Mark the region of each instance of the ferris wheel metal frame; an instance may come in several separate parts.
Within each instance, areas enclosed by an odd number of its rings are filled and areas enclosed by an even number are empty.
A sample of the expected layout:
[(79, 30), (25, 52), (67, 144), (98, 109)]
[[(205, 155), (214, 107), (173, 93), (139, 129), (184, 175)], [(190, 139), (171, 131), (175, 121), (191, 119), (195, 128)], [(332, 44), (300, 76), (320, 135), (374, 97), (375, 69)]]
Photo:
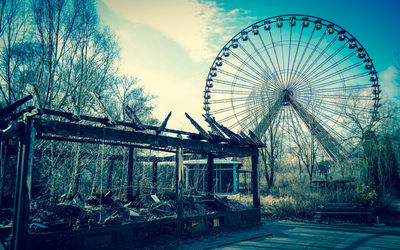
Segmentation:
[[(293, 114), (318, 140), (327, 154), (335, 161), (339, 161), (346, 157), (346, 151), (332, 133), (338, 132), (332, 127), (343, 119), (343, 110), (350, 107), (348, 103), (332, 104), (324, 104), (324, 102), (332, 102), (335, 98), (343, 99), (347, 102), (363, 93), (363, 98), (369, 102), (369, 118), (375, 120), (379, 119), (380, 95), (381, 91), (377, 72), (370, 56), (367, 51), (357, 39), (349, 32), (340, 26), (325, 19), (309, 15), (287, 14), (263, 19), (248, 26), (232, 37), (221, 49), (214, 60), (207, 76), (204, 92), (204, 109), (207, 116), (213, 117), (224, 112), (229, 116), (216, 117), (216, 121), (221, 123), (232, 129), (236, 127), (242, 129), (252, 127), (257, 136), (262, 137), (273, 121), (280, 118), (279, 114), (286, 107), (290, 107)], [(316, 110), (324, 105), (327, 110), (326, 114), (320, 110), (314, 114), (310, 110), (310, 105), (314, 105)], [(310, 37), (303, 41), (303, 33), (306, 28), (311, 29)], [(272, 28), (279, 30), (280, 38), (273, 40)], [(260, 116), (251, 121), (249, 112), (253, 112)], [(283, 40), (282, 35), (283, 28), (291, 27), (283, 32), (285, 36), (290, 35), (290, 39)], [(340, 65), (345, 64), (359, 59), (360, 60), (341, 69)], [(210, 95), (229, 97), (213, 100)], [(312, 36), (317, 33), (323, 31), (319, 40)], [(341, 54), (346, 47), (352, 52), (345, 55)], [(258, 114), (258, 109), (264, 108), (268, 105), (268, 110)], [(359, 85), (354, 85), (355, 80), (360, 79), (364, 82)], [(312, 98), (319, 95), (324, 97), (316, 102)], [(301, 30), (293, 33), (295, 26), (301, 25)], [(220, 107), (223, 103), (230, 102), (232, 106)], [(349, 76), (345, 75), (353, 71), (362, 72)], [(308, 79), (318, 74), (319, 79)], [(300, 38), (292, 41), (292, 35)], [(261, 32), (266, 32), (264, 41)], [(220, 80), (219, 75), (223, 75), (225, 80)], [(249, 44), (248, 48), (242, 47), (245, 43)], [(324, 38), (335, 36), (329, 41)], [(326, 86), (337, 85), (335, 89)], [(333, 94), (335, 90), (343, 94)], [(333, 46), (339, 46), (332, 52)], [(320, 90), (314, 90), (319, 84)], [(226, 58), (235, 57), (231, 61)], [(323, 94), (317, 93), (323, 89)], [(234, 102), (241, 103), (235, 106)], [(242, 57), (237, 51), (241, 51)], [(316, 64), (322, 59), (322, 63)], [(320, 47), (323, 43), (324, 48)]]

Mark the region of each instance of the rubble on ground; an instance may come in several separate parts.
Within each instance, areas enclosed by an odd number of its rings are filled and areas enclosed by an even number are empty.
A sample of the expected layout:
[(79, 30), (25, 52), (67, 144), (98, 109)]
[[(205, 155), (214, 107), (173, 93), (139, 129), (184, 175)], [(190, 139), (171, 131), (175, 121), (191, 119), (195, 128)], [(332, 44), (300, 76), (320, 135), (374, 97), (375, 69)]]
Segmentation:
[[(176, 197), (175, 192), (153, 195), (148, 194), (135, 197), (135, 199), (129, 202), (113, 199), (111, 192), (103, 195), (96, 195), (84, 202), (73, 201), (69, 202), (62, 202), (52, 206), (44, 204), (38, 205), (41, 202), (35, 201), (31, 202), (29, 231), (34, 232), (56, 231), (63, 230), (72, 231), (84, 228), (92, 228), (110, 225), (119, 225), (131, 223), (139, 223), (166, 218), (176, 218)], [(247, 207), (235, 200), (228, 199), (227, 197), (220, 197), (213, 195), (197, 195), (185, 195), (183, 199), (183, 217), (198, 216), (228, 211), (236, 211), (246, 209)]]

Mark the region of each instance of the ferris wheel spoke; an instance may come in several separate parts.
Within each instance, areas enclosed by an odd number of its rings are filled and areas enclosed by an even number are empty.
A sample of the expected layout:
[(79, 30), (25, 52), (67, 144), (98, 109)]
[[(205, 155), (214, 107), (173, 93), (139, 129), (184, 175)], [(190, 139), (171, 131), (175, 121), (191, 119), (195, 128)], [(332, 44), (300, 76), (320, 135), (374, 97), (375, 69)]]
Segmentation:
[[(335, 102), (325, 101), (324, 105), (329, 106), (331, 106), (337, 109), (340, 109), (342, 111), (349, 107), (348, 104), (340, 103)], [(360, 107), (352, 107), (353, 110), (364, 111), (364, 108)]]
[(284, 52), (283, 42), (282, 33), (282, 29), (280, 29), (280, 37), (281, 51), (282, 61), (283, 69), (283, 73), (284, 75), (282, 80), (283, 82), (287, 81), (285, 79), (285, 71), (284, 73), (285, 67), (284, 69), (285, 65)]
[(253, 86), (245, 85), (246, 84), (241, 84), (230, 81), (218, 79), (213, 79), (213, 82), (224, 85), (228, 86), (235, 87), (243, 89), (253, 90), (258, 89)]
[(244, 74), (252, 78), (253, 80), (262, 82), (265, 79), (256, 76), (247, 71), (240, 67), (236, 65), (225, 59), (223, 59), (223, 63), (227, 64), (228, 65), (239, 72)]
[[(333, 122), (333, 123), (338, 125), (350, 132), (353, 130), (349, 127), (349, 126), (344, 123), (340, 121), (339, 120), (339, 119), (336, 120), (331, 117), (331, 116), (324, 113), (322, 113), (321, 116), (325, 118), (325, 119), (330, 121)], [(338, 113), (334, 111), (332, 111), (326, 110), (330, 113), (335, 114), (333, 115), (338, 115)], [(325, 123), (324, 121), (325, 126), (329, 126)], [(333, 129), (334, 128), (330, 129), (333, 130)]]
[(225, 99), (215, 99), (211, 101), (210, 100), (210, 104), (216, 104), (225, 103), (238, 102), (247, 101), (248, 99), (247, 95), (246, 97), (227, 98)]
[[(251, 45), (253, 49), (256, 53), (257, 55), (263, 63), (265, 68), (258, 64), (258, 61), (256, 65), (268, 76), (269, 75), (271, 80), (276, 80), (276, 78), (274, 78), (273, 72), (271, 70), (268, 65), (265, 61), (263, 57), (261, 55), (259, 51), (255, 46), (249, 36), (248, 41)], [(263, 71), (266, 69), (268, 72)]]
[[(364, 72), (362, 73), (361, 73), (345, 77), (341, 78), (342, 79), (337, 79), (329, 81), (321, 82), (313, 86), (314, 89), (318, 89), (320, 87), (329, 86), (340, 83), (344, 83), (344, 82), (357, 79), (369, 75), (369, 72)], [(308, 86), (300, 88), (300, 90), (306, 89), (304, 88)]]
[(253, 126), (247, 126), (247, 128), (256, 127), (258, 123), (257, 118), (260, 116), (258, 115), (262, 116), (262, 112), (263, 108), (261, 105), (257, 105), (254, 110), (253, 109), (250, 113), (248, 110), (245, 110), (246, 112), (239, 114), (241, 115), (245, 113), (247, 113), (247, 115), (243, 116), (240, 120), (239, 122), (248, 121), (249, 124), (251, 120), (252, 121), (254, 122)]
[(330, 125), (326, 122), (322, 120), (319, 120), (321, 124), (331, 136), (333, 135), (336, 137), (334, 138), (339, 138), (343, 139), (342, 135), (341, 135)]
[(246, 107), (247, 105), (246, 103), (242, 103), (244, 104), (237, 105), (234, 107), (231, 105), (227, 107), (225, 107), (215, 110), (211, 112), (210, 111), (210, 115), (212, 115), (224, 113), (229, 111), (233, 111), (236, 107), (236, 109)]
[[(296, 77), (298, 73), (299, 66), (300, 66), (303, 60), (305, 54), (310, 44), (310, 42), (313, 36), (315, 31), (315, 26), (314, 29), (313, 29), (311, 34), (308, 40), (304, 49), (303, 48), (303, 52), (298, 64), (297, 65), (296, 69), (292, 78), (295, 79), (296, 79)], [(294, 82), (290, 81), (289, 82), (289, 87), (293, 87)]]
[(252, 85), (257, 87), (261, 87), (263, 85), (258, 82), (253, 81), (249, 79), (239, 76), (227, 71), (220, 69), (217, 70), (217, 71), (222, 74), (228, 76), (232, 77), (233, 78), (241, 81)]
[[(256, 70), (259, 72), (261, 71), (262, 72), (261, 75), (263, 75), (267, 77), (268, 79), (268, 74), (262, 66), (257, 62), (253, 56), (251, 56), (251, 55), (241, 43), (238, 43), (240, 49), (246, 54), (247, 58), (248, 58), (258, 67), (260, 71)], [(250, 38), (247, 39), (250, 41)], [(271, 78), (272, 79), (273, 79), (272, 75)]]
[[(345, 62), (353, 56), (355, 55), (354, 52), (352, 52), (350, 53), (338, 61), (330, 65), (321, 71), (316, 73), (316, 74), (310, 76), (308, 79), (312, 78), (316, 80), (319, 78), (317, 77), (322, 77), (323, 75), (331, 70), (336, 67)], [(351, 69), (357, 66), (359, 66), (363, 63), (360, 61), (353, 64), (335, 72), (333, 73), (339, 72), (343, 72), (347, 70)]]
[(254, 91), (243, 91), (235, 90), (221, 89), (217, 89), (212, 91), (214, 92), (212, 93), (216, 94), (220, 94), (225, 95), (225, 94), (234, 95), (247, 95), (247, 96), (251, 94)]
[(238, 112), (234, 112), (234, 113), (227, 116), (223, 117), (222, 118), (218, 120), (218, 122), (223, 123), (227, 122), (235, 118), (236, 119), (238, 119), (238, 116), (247, 112), (247, 111), (248, 110), (244, 109)]
[[(243, 126), (243, 122), (247, 122), (248, 125), (249, 123), (252, 119), (249, 119), (251, 116), (257, 114), (258, 112), (262, 107), (260, 106), (256, 106), (256, 108), (254, 112), (253, 113), (249, 113), (248, 110), (245, 109), (238, 112), (232, 114), (221, 119), (219, 122), (227, 122), (232, 120), (235, 119), (236, 121), (227, 128), (232, 129), (236, 127), (241, 124), (243, 128), (244, 127), (250, 127), (247, 125), (248, 126)], [(241, 118), (240, 120), (238, 116), (248, 113), (247, 116)]]
[[(308, 75), (308, 73), (320, 59), (328, 50), (333, 44), (336, 40), (336, 37), (334, 37), (331, 41), (319, 54), (311, 63), (303, 73), (302, 71), (302, 76), (304, 76)], [(297, 81), (297, 79), (294, 79), (294, 81)], [(326, 34), (325, 32), (324, 35)], [(315, 49), (318, 47), (314, 48)]]
[(321, 88), (315, 89), (317, 90), (313, 90), (310, 93), (311, 96), (311, 93), (323, 93), (342, 92), (358, 90), (363, 89), (369, 88), (372, 85), (370, 84), (359, 84), (361, 85), (356, 85), (339, 87)]
[(295, 54), (294, 59), (292, 65), (292, 67), (287, 69), (290, 71), (289, 82), (291, 82), (292, 78), (292, 76), (293, 72), (297, 57), (302, 37), (304, 28), (304, 26), (302, 26), (302, 27), (299, 38)]
[[(341, 94), (318, 94), (312, 93), (314, 94), (309, 95), (309, 97), (317, 98), (321, 100), (322, 101), (324, 101), (332, 99), (336, 100), (339, 99), (341, 100), (342, 99), (348, 100), (349, 98), (349, 96)], [(366, 100), (370, 99), (370, 96), (362, 96), (360, 95), (356, 97), (362, 99)]]
[(291, 51), (292, 35), (293, 26), (290, 26), (290, 30), (289, 43), (289, 49), (288, 47), (289, 51), (288, 54), (287, 69), (288, 69), (286, 73), (286, 82), (288, 82), (289, 76), (289, 70), (290, 66), (289, 68), (290, 63)]
[[(299, 71), (299, 72), (303, 72), (304, 69), (308, 64), (311, 59), (314, 55), (314, 54), (317, 50), (322, 42), (326, 34), (325, 31), (317, 43), (314, 47), (310, 54), (308, 55), (307, 59), (304, 63)], [(294, 79), (297, 80), (297, 79), (298, 78)], [(315, 26), (314, 29), (315, 31)]]
[[(271, 64), (275, 72), (279, 72), (278, 71), (276, 68), (275, 64), (272, 59), (270, 55), (263, 39), (260, 33), (258, 34), (260, 35), (258, 35), (263, 46), (265, 53), (266, 51), (267, 57), (268, 57)], [(282, 83), (282, 80), (280, 79), (276, 79), (277, 81), (278, 82)], [(277, 73), (276, 76), (277, 77), (279, 78), (279, 76)]]
[[(324, 61), (317, 66), (309, 73), (305, 76), (304, 77), (309, 79), (310, 78), (314, 76), (313, 74), (317, 72), (320, 69), (334, 57), (338, 54), (345, 48), (348, 46), (345, 44), (342, 45), (342, 46), (333, 53), (327, 57)], [(345, 62), (347, 58), (343, 58)]]
[(280, 79), (281, 84), (283, 84), (282, 72), (280, 66), (276, 50), (274, 41), (272, 35), (271, 29), (270, 28), (269, 33), (270, 37), (272, 46), (273, 46), (273, 50), (275, 55), (275, 57), (278, 67), (279, 71), (276, 73), (279, 73)]
[(317, 78), (310, 82), (308, 83), (311, 84), (312, 84), (316, 82), (320, 82), (328, 79), (331, 78), (335, 77), (342, 74), (355, 68), (362, 65), (364, 63), (362, 62), (357, 62), (342, 69), (334, 72), (330, 74), (326, 75), (323, 77)]
[(235, 52), (231, 51), (232, 56), (233, 56), (244, 65), (251, 70), (256, 74), (262, 79), (263, 79), (264, 75), (261, 73), (256, 69), (249, 64), (242, 58), (237, 54)]

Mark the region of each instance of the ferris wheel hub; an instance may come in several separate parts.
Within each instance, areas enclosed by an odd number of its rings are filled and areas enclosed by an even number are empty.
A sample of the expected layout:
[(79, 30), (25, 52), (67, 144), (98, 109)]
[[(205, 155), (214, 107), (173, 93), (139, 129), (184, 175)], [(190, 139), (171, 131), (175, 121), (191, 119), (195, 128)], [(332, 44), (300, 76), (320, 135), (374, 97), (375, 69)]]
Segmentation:
[(283, 89), (282, 92), (282, 105), (286, 106), (290, 104), (291, 100), (294, 96), (294, 94), (292, 90), (290, 89)]

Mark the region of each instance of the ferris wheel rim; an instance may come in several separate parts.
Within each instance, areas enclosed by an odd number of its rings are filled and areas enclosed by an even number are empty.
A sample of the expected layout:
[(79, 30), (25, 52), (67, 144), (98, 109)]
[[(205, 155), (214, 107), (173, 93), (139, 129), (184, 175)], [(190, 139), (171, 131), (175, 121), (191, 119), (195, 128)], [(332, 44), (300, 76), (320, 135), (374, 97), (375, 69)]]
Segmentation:
[[(336, 32), (344, 35), (344, 36), (347, 41), (351, 41), (355, 43), (357, 49), (361, 49), (365, 53), (365, 57), (364, 61), (368, 60), (371, 65), (370, 72), (374, 72), (373, 74), (376, 80), (373, 85), (375, 91), (374, 92), (375, 98), (374, 96), (375, 103), (373, 107), (374, 113), (377, 112), (379, 105), (379, 96), (380, 92), (379, 87), (380, 87), (379, 80), (376, 70), (375, 66), (368, 52), (358, 39), (354, 36), (348, 31), (339, 25), (325, 19), (318, 17), (309, 15), (297, 14), (286, 14), (284, 15), (279, 15), (262, 19), (249, 25), (241, 30), (232, 37), (221, 49), (218, 53), (211, 65), (210, 71), (207, 76), (204, 92), (209, 92), (210, 87), (208, 86), (207, 81), (212, 77), (210, 74), (212, 68), (216, 68), (217, 60), (223, 57), (223, 50), (230, 49), (235, 38), (238, 42), (244, 32), (247, 34), (251, 32), (254, 27), (259, 28), (263, 27), (267, 23), (271, 25), (280, 21), (285, 22), (290, 22), (292, 17), (296, 21), (304, 21), (304, 18), (309, 18), (305, 21), (307, 21), (314, 24), (318, 23), (323, 26), (326, 27), (330, 26)], [(210, 113), (209, 104), (204, 103), (204, 109), (207, 115), (211, 114)], [(282, 18), (281, 20), (278, 18)]]

